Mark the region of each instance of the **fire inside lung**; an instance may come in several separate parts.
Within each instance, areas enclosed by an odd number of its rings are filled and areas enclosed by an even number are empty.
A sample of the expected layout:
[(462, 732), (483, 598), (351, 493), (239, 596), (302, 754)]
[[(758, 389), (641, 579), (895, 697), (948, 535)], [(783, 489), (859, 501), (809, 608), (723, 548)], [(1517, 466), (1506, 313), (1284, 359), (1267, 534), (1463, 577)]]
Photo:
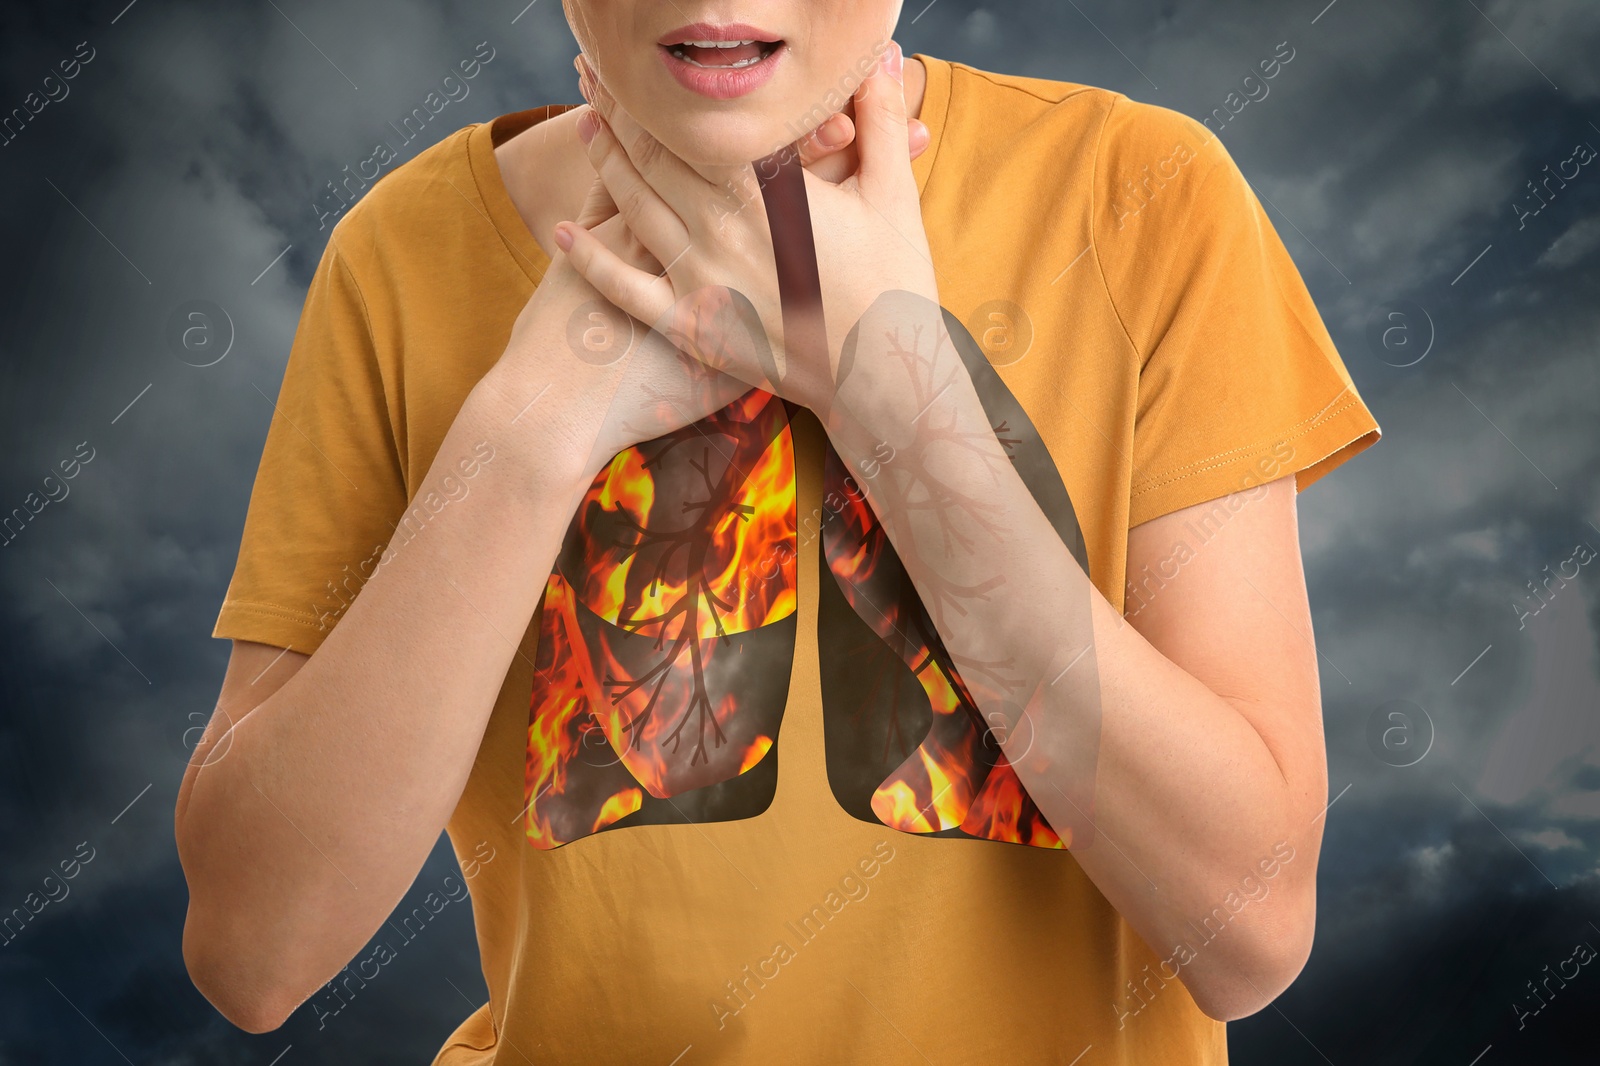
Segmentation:
[(796, 602), (796, 533), (794, 459), (787, 407), (762, 390), (753, 390), (693, 426), (620, 452), (594, 481), (575, 515), (543, 599), (531, 702), (526, 771), (526, 833), (533, 846), (549, 849), (604, 829), (655, 822), (711, 821), (753, 817), (769, 805), (776, 783), (776, 742), (792, 667)]
[[(753, 390), (695, 425), (621, 452), (593, 482), (574, 517), (542, 600), (531, 702), (526, 767), (526, 834), (532, 846), (548, 850), (601, 831), (636, 825), (752, 819), (767, 809), (776, 791), (779, 733), (796, 642), (797, 544), (794, 452), (788, 405), (768, 392)], [(907, 832), (1058, 848), (1066, 846), (1028, 795), (981, 715), (886, 535), (837, 453), (824, 445), (824, 497), (844, 503), (823, 525), (817, 623), (827, 771), (836, 801), (856, 818)], [(960, 323), (946, 312), (942, 337), (959, 351), (1010, 462), (1081, 566), (1089, 568), (1082, 532), (1057, 467), (1030, 420)]]
[[(829, 781), (837, 801), (853, 816), (906, 832), (982, 839), (1049, 848), (1065, 847), (1021, 783), (955, 667), (914, 586), (864, 494), (840, 458), (829, 447), (824, 472), (824, 498), (842, 502), (840, 512), (825, 525), (821, 548), (826, 566), (820, 585), (818, 632)], [(1030, 419), (959, 321), (946, 311), (940, 343), (954, 344), (972, 378), (991, 425), (1022, 480), (1087, 574), (1087, 553), (1075, 512), (1058, 470)]]

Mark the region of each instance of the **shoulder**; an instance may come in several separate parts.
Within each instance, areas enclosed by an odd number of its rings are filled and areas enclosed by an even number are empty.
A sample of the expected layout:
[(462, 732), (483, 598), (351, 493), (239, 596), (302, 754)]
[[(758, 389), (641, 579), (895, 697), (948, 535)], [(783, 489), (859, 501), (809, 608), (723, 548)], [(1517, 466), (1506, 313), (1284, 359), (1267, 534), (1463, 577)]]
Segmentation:
[(948, 136), (984, 154), (1060, 146), (1063, 139), (1074, 140), (1093, 139), (1115, 94), (1089, 85), (986, 70), (959, 62), (923, 57), (928, 67), (928, 84), (922, 110), (938, 112)]
[(1089, 129), (1096, 138), (1106, 138), (1115, 146), (1135, 149), (1167, 143), (1177, 137), (1198, 145), (1211, 137), (1210, 131), (1193, 118), (1166, 107), (1136, 101), (1121, 92), (1083, 83), (996, 72), (961, 63), (924, 57), (944, 69), (930, 77), (930, 91), (938, 84), (947, 85), (952, 119), (971, 120), (980, 114), (985, 124), (997, 124), (1002, 131), (1031, 130), (1044, 137), (1056, 134), (1060, 123), (1072, 123)]
[(949, 63), (949, 132), (962, 144), (963, 189), (984, 181), (1009, 190), (1041, 227), (1079, 232), (1084, 225), (1105, 292), (1135, 347), (1143, 351), (1165, 300), (1204, 273), (1210, 260), (1235, 260), (1260, 241), (1262, 224), (1253, 190), (1216, 134), (1199, 120), (1170, 108), (1136, 100), (1118, 91), (1076, 83), (994, 73)]
[(358, 276), (377, 271), (387, 261), (426, 253), (451, 234), (460, 232), (460, 222), (478, 210), (476, 203), (480, 199), (468, 149), (470, 135), (483, 124), (477, 123), (458, 129), (406, 161), (375, 177), (332, 226), (328, 252)]
[[(1233, 164), (1216, 135), (1199, 121), (1174, 109), (1135, 100), (1120, 92), (1082, 83), (988, 71), (957, 62), (941, 62), (943, 77), (930, 78), (930, 92), (947, 92), (945, 123), (950, 140), (968, 146), (977, 163), (1000, 163), (1007, 172), (1027, 171), (1036, 185), (1052, 184), (1079, 203), (1086, 197), (1099, 225), (1108, 219), (1114, 227), (1130, 188), (1169, 184), (1181, 174), (1187, 180)], [(1181, 216), (1201, 182), (1185, 180), (1183, 188), (1167, 190), (1164, 215)], [(1049, 188), (1035, 188), (1036, 204), (1057, 203)]]
[(1170, 108), (1135, 100), (1119, 92), (1100, 90), (1105, 96), (1105, 116), (1101, 136), (1102, 157), (1171, 152), (1181, 146), (1196, 155), (1216, 142), (1214, 134), (1200, 122), (1189, 116)]
[(1024, 109), (1043, 110), (1073, 97), (1102, 94), (1107, 91), (1079, 83), (991, 71), (956, 61), (944, 61), (947, 65), (953, 90), (962, 95), (984, 95)]
[(1113, 94), (1097, 144), (1091, 183), (1093, 236), (1104, 270), (1146, 272), (1154, 260), (1162, 260), (1195, 225), (1223, 229), (1254, 222), (1253, 199), (1249, 184), (1216, 134), (1200, 122), (1177, 111)]

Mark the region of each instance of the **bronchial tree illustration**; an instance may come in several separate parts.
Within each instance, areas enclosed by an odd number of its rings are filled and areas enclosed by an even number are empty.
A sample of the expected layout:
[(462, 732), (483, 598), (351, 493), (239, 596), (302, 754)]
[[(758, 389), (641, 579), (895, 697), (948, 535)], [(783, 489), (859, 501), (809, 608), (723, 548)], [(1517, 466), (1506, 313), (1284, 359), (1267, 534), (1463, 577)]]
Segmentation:
[(623, 450), (598, 474), (579, 504), (545, 594), (530, 713), (526, 780), (529, 842), (547, 849), (608, 828), (654, 821), (750, 816), (768, 802), (777, 778), (768, 754), (775, 743), (792, 662), (795, 600), (795, 515), (793, 447), (786, 404), (771, 394), (754, 389), (690, 426)]
[[(626, 545), (625, 559), (641, 559), (649, 574), (648, 588), (658, 594), (671, 580), (673, 563), (681, 558), (682, 581), (673, 602), (648, 615), (641, 599), (623, 603), (618, 625), (634, 634), (654, 634), (656, 650), (666, 649), (660, 661), (634, 678), (607, 675), (604, 682), (614, 702), (621, 702), (637, 691), (649, 689), (648, 701), (625, 724), (629, 746), (638, 749), (643, 726), (657, 713), (664, 688), (686, 653), (690, 664), (690, 693), (667, 739), (674, 754), (680, 749), (684, 729), (692, 719), (696, 725), (691, 765), (709, 761), (706, 746), (708, 728), (716, 748), (726, 743), (726, 735), (718, 722), (706, 682), (702, 641), (709, 639), (728, 646), (727, 618), (738, 609), (738, 595), (724, 599), (713, 586), (708, 572), (718, 531), (728, 519), (748, 524), (756, 508), (740, 501), (744, 480), (734, 464), (723, 462), (720, 477), (712, 476), (712, 449), (700, 427), (688, 427), (664, 439), (661, 450), (646, 463), (646, 469), (659, 468), (670, 455), (700, 446), (700, 454), (688, 462), (703, 484), (704, 499), (683, 499), (680, 510), (690, 520), (671, 530), (645, 524), (625, 512), (621, 519), (636, 538)], [(710, 638), (702, 637), (702, 611), (714, 630)], [(742, 571), (736, 573), (736, 582), (748, 579)]]
[[(684, 296), (653, 329), (706, 374), (693, 384), (749, 383), (743, 396), (692, 426), (619, 453), (586, 494), (547, 589), (530, 722), (526, 784), (529, 841), (542, 849), (629, 824), (754, 817), (776, 792), (776, 744), (795, 643), (794, 456), (787, 418), (794, 402), (811, 407), (826, 430), (821, 583), (817, 622), (828, 776), (836, 798), (853, 816), (902, 830), (1060, 848), (1066, 844), (1045, 819), (1005, 754), (1021, 752), (982, 720), (987, 710), (1009, 723), (1007, 703), (1032, 685), (987, 606), (1001, 592), (1008, 512), (984, 482), (1022, 482), (1039, 509), (1027, 508), (1034, 534), (1041, 514), (1087, 573), (1083, 536), (1059, 470), (1028, 416), (965, 329), (933, 300), (897, 289), (882, 293), (854, 326), (833, 370), (803, 174), (795, 163), (761, 186), (774, 239), (782, 322), (778, 333), (742, 294), (726, 288)], [(599, 732), (616, 762), (585, 759), (582, 741)], [(750, 573), (776, 546), (790, 546), (774, 577)], [(908, 397), (917, 416), (884, 420), (856, 417), (851, 405), (909, 416)], [(874, 373), (849, 380), (858, 347)], [(892, 383), (883, 371), (898, 364), (904, 377)]]
[[(1005, 535), (995, 508), (937, 474), (928, 457), (938, 450), (958, 449), (976, 457), (992, 473), (1002, 464), (1011, 462), (1021, 438), (1011, 433), (1004, 415), (989, 426), (965, 428), (937, 402), (949, 389), (962, 386), (966, 371), (959, 360), (947, 357), (952, 337), (942, 319), (930, 323), (898, 324), (882, 332), (889, 357), (899, 363), (916, 407), (926, 413), (912, 422), (912, 438), (891, 443), (892, 459), (877, 466), (876, 476), (858, 481), (879, 527), (877, 551), (895, 552), (890, 539), (913, 545), (909, 555), (914, 562), (981, 551), (975, 532), (962, 527), (969, 524), (996, 541)], [(945, 670), (974, 716), (982, 719), (936, 631), (968, 616), (967, 602), (985, 599), (1002, 581), (997, 577), (973, 583), (958, 583), (937, 563), (921, 566), (922, 586), (918, 592), (907, 578), (903, 583), (912, 600), (907, 616), (926, 611), (931, 626), (926, 636), (929, 657)], [(1026, 683), (1005, 673), (1012, 660), (965, 660), (960, 667), (971, 677), (983, 676), (998, 689), (1014, 692)], [(923, 542), (913, 534), (909, 518), (913, 511), (934, 516), (940, 536), (936, 544)]]
[[(1034, 685), (997, 637), (974, 625), (973, 608), (999, 592), (1003, 578), (985, 561), (1006, 542), (1006, 517), (985, 497), (985, 482), (1015, 469), (1062, 537), (1083, 558), (1080, 530), (1059, 473), (1027, 415), (958, 321), (924, 299), (891, 293), (853, 329), (840, 363), (839, 388), (826, 426), (833, 444), (825, 474), (826, 491), (842, 501), (841, 521), (827, 528), (823, 552), (838, 593), (824, 591), (818, 627), (835, 631), (822, 662), (830, 782), (839, 801), (851, 814), (909, 832), (949, 834), (1060, 849), (1065, 843), (1045, 820), (1003, 751), (1016, 703), (1027, 698)], [(856, 416), (852, 405), (872, 401), (849, 387), (856, 351), (900, 368), (896, 381), (915, 417), (895, 421), (888, 440), (879, 439), (878, 422)], [(955, 389), (975, 393), (983, 417), (958, 417), (976, 405), (949, 402)], [(954, 654), (941, 633), (963, 635), (962, 654)], [(840, 454), (876, 457), (851, 470)], [(928, 724), (907, 751), (907, 726)], [(965, 471), (959, 483), (942, 474), (953, 467)]]

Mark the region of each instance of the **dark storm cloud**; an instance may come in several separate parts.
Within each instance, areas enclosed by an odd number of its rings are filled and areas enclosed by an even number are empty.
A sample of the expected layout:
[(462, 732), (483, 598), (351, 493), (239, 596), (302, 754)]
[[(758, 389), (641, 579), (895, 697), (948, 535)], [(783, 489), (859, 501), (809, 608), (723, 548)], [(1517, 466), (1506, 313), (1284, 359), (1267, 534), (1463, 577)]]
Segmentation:
[[(1367, 0), (1263, 5), (1234, 0), (1077, 4), (913, 0), (901, 20), (904, 46), (991, 69), (1106, 86), (1202, 118), (1251, 92), (1244, 78), (1285, 43), (1294, 57), (1223, 129), (1222, 139), (1260, 194), (1387, 437), (1301, 500), (1302, 532), (1320, 650), (1332, 781), (1317, 950), (1302, 980), (1271, 1009), (1231, 1029), (1237, 1062), (1320, 1061), (1306, 1039), (1335, 1062), (1468, 1061), (1490, 1043), (1510, 1061), (1567, 1062), (1600, 981), (1589, 969), (1520, 1030), (1511, 1006), (1545, 965), (1564, 957), (1595, 913), (1600, 814), (1595, 567), (1552, 587), (1541, 584), (1584, 541), (1600, 549), (1596, 430), (1600, 163), (1584, 166), (1528, 218), (1530, 189), (1585, 141), (1599, 148), (1600, 15), (1581, 1), (1380, 4)], [(94, 55), (0, 154), (6, 209), (0, 213), (0, 380), (4, 380), (0, 511), (10, 511), (82, 443), (94, 450), (69, 487), (1, 551), (6, 714), (0, 737), (0, 813), (6, 825), (0, 908), (14, 907), (82, 841), (97, 855), (1, 954), (0, 1062), (119, 1061), (77, 1010), (137, 1062), (267, 1061), (292, 1042), (294, 1062), (424, 1059), (483, 994), (465, 909), (451, 910), (324, 1030), (307, 1011), (269, 1037), (244, 1037), (216, 1017), (188, 984), (177, 949), (184, 893), (172, 848), (170, 813), (190, 731), (211, 708), (226, 648), (206, 638), (232, 566), (248, 491), (305, 288), (326, 239), (327, 187), (387, 143), (402, 161), (461, 125), (536, 104), (577, 100), (558, 4), (210, 5), (116, 0), (75, 9), (0, 13), (0, 110), (10, 111), (87, 41)], [(224, 308), (234, 345), (222, 362), (201, 369), (175, 359), (163, 334), (176, 307), (196, 299)], [(1368, 736), (1373, 716), (1398, 699), (1424, 709), (1435, 733), (1426, 758), (1411, 768), (1388, 765)], [(484, 43), (494, 58), (410, 141), (401, 123)], [(1408, 368), (1369, 335), (1404, 300), (1406, 336), (1428, 357)], [(412, 891), (425, 892), (451, 868), (441, 847)], [(1530, 581), (1550, 600), (1523, 625), (1515, 604), (1531, 609)]]

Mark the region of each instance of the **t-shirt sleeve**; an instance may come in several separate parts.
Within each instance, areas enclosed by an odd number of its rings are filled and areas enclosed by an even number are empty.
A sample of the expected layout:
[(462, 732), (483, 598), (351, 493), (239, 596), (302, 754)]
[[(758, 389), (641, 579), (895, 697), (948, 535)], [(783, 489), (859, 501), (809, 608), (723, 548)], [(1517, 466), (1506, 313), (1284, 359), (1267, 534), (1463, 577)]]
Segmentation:
[(406, 505), (405, 482), (374, 339), (356, 276), (338, 248), (336, 229), (315, 273), (303, 307), (252, 490), (236, 566), (213, 631), (215, 637), (258, 642), (309, 654), (322, 642), (376, 566)]
[(1300, 491), (1379, 439), (1381, 429), (1359, 395), (1291, 257), (1248, 182), (1220, 141), (1204, 126), (1180, 113), (1118, 97), (1107, 117), (1096, 174), (1102, 192), (1095, 209), (1095, 241), (1113, 303), (1140, 361), (1133, 444), (1129, 526), (1294, 473)]

